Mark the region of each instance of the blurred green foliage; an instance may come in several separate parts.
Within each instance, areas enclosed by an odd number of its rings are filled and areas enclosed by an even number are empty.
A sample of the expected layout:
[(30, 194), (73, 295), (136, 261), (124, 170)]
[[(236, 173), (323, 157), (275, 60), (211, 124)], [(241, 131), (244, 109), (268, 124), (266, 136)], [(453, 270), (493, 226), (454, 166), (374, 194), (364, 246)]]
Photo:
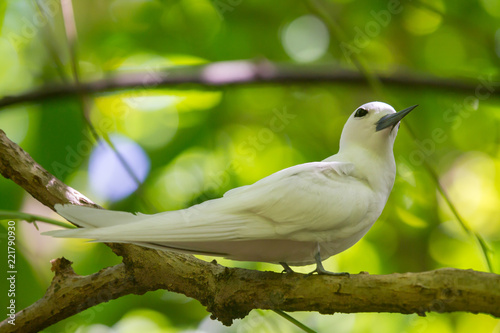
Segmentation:
[[(177, 66), (187, 66), (227, 60), (265, 58), (271, 61), (308, 64), (330, 64), (333, 68), (358, 70), (346, 55), (362, 57), (369, 71), (406, 76), (409, 84), (383, 88), (384, 97), (365, 86), (343, 83), (260, 85), (211, 88), (188, 84), (153, 90), (142, 86), (123, 91), (103, 92), (90, 96), (89, 118), (100, 134), (124, 138), (144, 151), (151, 165), (141, 188), (117, 202), (96, 191), (89, 169), (89, 159), (97, 146), (84, 121), (80, 100), (73, 97), (44, 100), (35, 103), (14, 105), (0, 110), (0, 128), (47, 169), (90, 198), (111, 209), (150, 212), (182, 208), (220, 195), (231, 188), (251, 183), (278, 170), (296, 164), (323, 159), (337, 152), (340, 132), (349, 114), (362, 103), (383, 98), (397, 108), (420, 104), (402, 126), (394, 149), (399, 174), (385, 211), (370, 232), (354, 247), (324, 262), (327, 269), (335, 271), (367, 271), (373, 274), (429, 270), (441, 267), (488, 269), (478, 245), (459, 225), (424, 164), (424, 159), (436, 172), (442, 185), (469, 228), (484, 237), (491, 249), (490, 257), (495, 271), (500, 273), (500, 106), (498, 96), (500, 85), (500, 7), (497, 0), (465, 1), (322, 1), (330, 17), (339, 25), (347, 39), (338, 42), (321, 20), (311, 14), (305, 2), (244, 0), (182, 0), (174, 1), (146, 0), (74, 0), (77, 29), (76, 51), (81, 80), (88, 83), (113, 73), (134, 72), (149, 73)], [(64, 31), (58, 0), (39, 1), (40, 8), (31, 1), (3, 0), (0, 4), (0, 96), (16, 95), (52, 84), (73, 82), (71, 54)], [(255, 311), (229, 329), (211, 320), (198, 302), (163, 290), (140, 296), (128, 296), (90, 309), (49, 328), (46, 332), (174, 332), (178, 331), (221, 332), (296, 332), (295, 328), (272, 313)], [(120, 261), (105, 245), (44, 237), (30, 224), (17, 222), (17, 306), (19, 311), (42, 296), (51, 278), (49, 259), (64, 256), (73, 261), (77, 274), (89, 274)], [(462, 313), (429, 315), (359, 314), (324, 316), (314, 313), (301, 313), (294, 316), (319, 331), (354, 332), (500, 332), (499, 320), (487, 316)], [(0, 208), (56, 217), (9, 180), (0, 179)], [(414, 89), (410, 78), (425, 75), (471, 81), (478, 86), (468, 94), (435, 88)], [(225, 265), (281, 271), (276, 265), (218, 260)], [(6, 222), (0, 225), (2, 253), (6, 253)], [(7, 293), (6, 268), (1, 271), (0, 293)]]

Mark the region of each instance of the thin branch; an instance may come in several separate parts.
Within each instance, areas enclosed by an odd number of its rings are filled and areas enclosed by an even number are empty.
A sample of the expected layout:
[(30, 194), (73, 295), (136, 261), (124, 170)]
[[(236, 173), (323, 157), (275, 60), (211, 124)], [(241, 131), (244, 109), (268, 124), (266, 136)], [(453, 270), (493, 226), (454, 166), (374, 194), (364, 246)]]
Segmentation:
[[(216, 87), (233, 85), (299, 83), (331, 83), (365, 85), (367, 84), (365, 77), (356, 71), (340, 70), (333, 66), (317, 65), (297, 65), (274, 63), (266, 61), (222, 61), (199, 66), (192, 66), (176, 67), (159, 70), (155, 68), (148, 68), (146, 72), (124, 73), (114, 73), (107, 78), (90, 82), (81, 82), (81, 86), (73, 85), (49, 85), (38, 90), (15, 96), (10, 96), (0, 99), (0, 108), (20, 103), (42, 101), (46, 99), (78, 96), (79, 93), (92, 94), (125, 89), (154, 89), (163, 87), (192, 88), (194, 84), (209, 87)], [(396, 87), (404, 87), (416, 89), (428, 89), (470, 94), (473, 94), (483, 81), (463, 81), (403, 74), (389, 76), (375, 75), (385, 85)], [(488, 83), (494, 87), (500, 86), (500, 78), (487, 78)], [(489, 88), (492, 96), (500, 96), (500, 89), (493, 89)]]
[(52, 34), (53, 31), (55, 31), (54, 25), (54, 21), (50, 19), (50, 18), (44, 4), (41, 0), (36, 0), (36, 9), (40, 15), (42, 15), (49, 24), (41, 28), (41, 35), (50, 57), (55, 64), (55, 68), (59, 76), (64, 84), (67, 84), (69, 81), (65, 72), (63, 62), (60, 56), (59, 56), (56, 43), (57, 39)]
[(36, 223), (37, 221), (47, 223), (49, 224), (66, 228), (76, 228), (72, 225), (67, 222), (63, 222), (51, 219), (46, 217), (14, 211), (0, 210), (0, 221), (5, 219), (10, 220), (14, 220), (19, 219), (28, 222), (32, 223)]
[[(212, 313), (212, 317), (229, 326), (235, 319), (244, 317), (253, 309), (264, 309), (288, 311), (317, 311), (324, 314), (366, 312), (379, 312), (416, 313), (423, 315), (429, 311), (443, 312), (464, 311), (475, 313), (486, 313), (500, 318), (500, 275), (469, 270), (443, 269), (428, 272), (382, 275), (357, 274), (350, 277), (308, 276), (301, 274), (283, 274), (224, 267), (215, 263), (210, 263), (197, 259), (192, 256), (154, 250), (128, 244), (108, 244), (117, 255), (123, 256), (123, 263), (88, 276), (77, 276), (64, 258), (53, 261), (52, 268), (56, 274), (44, 297), (32, 305), (16, 314), (16, 326), (10, 325), (6, 319), (0, 323), (0, 332), (37, 332), (55, 323), (92, 306), (129, 294), (142, 294), (146, 292), (161, 289), (177, 292), (196, 299)], [(0, 173), (16, 182), (43, 204), (51, 208), (57, 203), (70, 203), (97, 207), (90, 200), (66, 185), (45, 170), (0, 130)]]
[(126, 171), (139, 188), (141, 186), (141, 182), (127, 161), (112, 142), (107, 133), (103, 133), (103, 139), (99, 134), (90, 119), (91, 104), (94, 102), (91, 99), (81, 87), (80, 73), (78, 64), (77, 47), (78, 35), (73, 7), (72, 0), (61, 0), (60, 3), (63, 15), (64, 29), (68, 45), (70, 55), (74, 84), (76, 87), (83, 115), (85, 122), (96, 142), (102, 141), (108, 144), (108, 145)]
[(489, 272), (495, 273), (494, 269), (492, 261), (491, 262), (489, 254), (492, 250), (482, 236), (482, 235), (472, 229), (464, 220), (442, 184), (439, 179), (437, 172), (431, 166), (427, 159), (424, 159), (424, 165), (434, 181), (438, 190), (438, 191), (443, 198), (450, 209), (460, 227), (465, 231), (478, 246), (480, 251), (482, 254)]

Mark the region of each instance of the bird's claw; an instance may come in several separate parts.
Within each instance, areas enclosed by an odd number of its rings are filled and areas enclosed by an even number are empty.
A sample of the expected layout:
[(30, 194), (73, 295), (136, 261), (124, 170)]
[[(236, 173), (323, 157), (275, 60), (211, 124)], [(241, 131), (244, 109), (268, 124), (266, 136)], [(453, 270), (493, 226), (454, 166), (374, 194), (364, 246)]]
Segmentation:
[(315, 273), (317, 273), (318, 275), (322, 275), (339, 276), (344, 276), (349, 278), (350, 277), (350, 273), (346, 272), (331, 272), (326, 270), (322, 268), (323, 269), (316, 268), (315, 270), (307, 274), (307, 276), (309, 276)]
[(341, 276), (351, 277), (350, 276), (350, 274), (346, 272), (332, 272), (325, 270), (322, 264), (321, 257), (319, 252), (319, 248), (318, 247), (318, 251), (315, 256), (316, 264), (316, 269), (308, 274), (306, 275), (308, 276), (313, 275), (311, 274), (316, 273), (319, 275)]
[(284, 268), (282, 272), (280, 273), (285, 273), (289, 274), (290, 273), (294, 273), (294, 272), (287, 263), (283, 262), (280, 262), (280, 263), (283, 267)]

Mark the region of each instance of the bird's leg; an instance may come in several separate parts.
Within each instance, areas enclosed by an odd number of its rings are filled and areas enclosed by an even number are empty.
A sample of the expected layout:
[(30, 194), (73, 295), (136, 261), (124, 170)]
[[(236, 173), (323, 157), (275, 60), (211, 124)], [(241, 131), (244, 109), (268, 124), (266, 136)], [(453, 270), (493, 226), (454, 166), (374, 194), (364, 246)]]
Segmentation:
[(316, 273), (319, 275), (324, 275), (341, 276), (345, 276), (350, 277), (350, 274), (346, 272), (342, 272), (338, 273), (336, 272), (332, 272), (325, 270), (322, 264), (320, 253), (318, 247), (318, 251), (315, 256), (316, 264), (317, 266), (315, 270), (308, 274), (309, 275), (313, 275), (311, 274)]
[(283, 272), (288, 273), (294, 273), (294, 272), (287, 263), (283, 262), (278, 262), (283, 266), (284, 270), (283, 269), (282, 274)]

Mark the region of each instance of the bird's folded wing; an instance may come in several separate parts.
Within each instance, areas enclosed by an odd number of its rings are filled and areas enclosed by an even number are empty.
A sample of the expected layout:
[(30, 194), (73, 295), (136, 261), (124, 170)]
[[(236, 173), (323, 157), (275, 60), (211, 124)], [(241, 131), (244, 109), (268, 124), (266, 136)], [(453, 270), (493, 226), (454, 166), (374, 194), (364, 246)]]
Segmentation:
[(58, 237), (73, 237), (95, 239), (102, 241), (131, 242), (176, 242), (271, 239), (282, 238), (293, 238), (293, 234), (302, 231), (317, 231), (334, 228), (336, 224), (341, 225), (351, 214), (352, 201), (363, 192), (362, 184), (350, 175), (354, 167), (351, 163), (329, 162), (314, 162), (299, 165), (280, 171), (251, 185), (229, 191), (223, 198), (207, 201), (184, 210), (174, 211), (151, 215), (136, 215), (129, 213), (106, 211), (76, 206), (58, 206), (57, 211), (70, 220), (87, 227), (83, 229), (63, 230), (46, 233)]
[(340, 227), (355, 215), (360, 215), (366, 212), (368, 200), (364, 199), (371, 195), (371, 191), (364, 182), (352, 176), (354, 165), (350, 163), (336, 162), (313, 162), (295, 166), (278, 172), (247, 187), (238, 188), (227, 193), (224, 198), (231, 199), (231, 205), (236, 204), (248, 211), (266, 220), (268, 229), (263, 231), (267, 233), (272, 229), (272, 233), (275, 238), (281, 237), (289, 239), (304, 240), (299, 236), (295, 237), (294, 234), (330, 230)]
[(250, 189), (255, 189), (255, 187), (262, 187), (298, 174), (306, 174), (317, 175), (321, 174), (332, 177), (343, 176), (350, 176), (354, 170), (354, 164), (343, 162), (311, 162), (293, 166), (279, 171), (269, 176), (262, 179), (251, 185), (242, 186), (228, 191), (223, 195), (226, 197), (245, 192)]

